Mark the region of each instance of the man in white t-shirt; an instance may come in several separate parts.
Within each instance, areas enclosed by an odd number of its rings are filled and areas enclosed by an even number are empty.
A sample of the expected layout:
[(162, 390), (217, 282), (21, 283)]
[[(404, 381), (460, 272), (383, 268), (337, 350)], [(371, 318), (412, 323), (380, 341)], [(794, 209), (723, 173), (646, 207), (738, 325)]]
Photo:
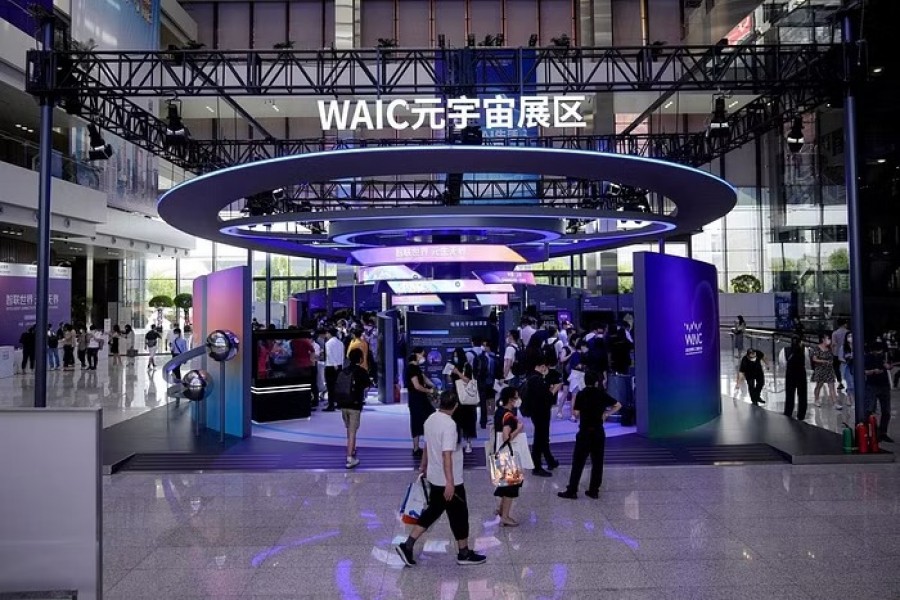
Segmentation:
[(520, 339), (523, 346), (528, 346), (532, 335), (536, 332), (536, 330), (531, 319), (527, 318), (523, 320), (522, 326), (520, 329)]
[(430, 415), (423, 426), (426, 448), (420, 469), (429, 485), (428, 504), (406, 541), (394, 547), (406, 566), (415, 566), (414, 545), (419, 538), (446, 510), (451, 529), (458, 546), (457, 565), (483, 564), (487, 558), (469, 548), (469, 515), (463, 479), (463, 454), (459, 441), (458, 427), (452, 417), (459, 404), (458, 396), (452, 391), (446, 391), (441, 395), (439, 410)]

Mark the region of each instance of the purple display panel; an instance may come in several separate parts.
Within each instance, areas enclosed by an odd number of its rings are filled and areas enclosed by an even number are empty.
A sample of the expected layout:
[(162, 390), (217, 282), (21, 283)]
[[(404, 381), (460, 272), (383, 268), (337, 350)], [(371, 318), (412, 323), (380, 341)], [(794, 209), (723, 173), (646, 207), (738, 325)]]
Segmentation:
[(618, 300), (617, 296), (608, 295), (610, 296), (586, 296), (582, 298), (582, 311), (593, 311), (616, 312), (618, 309)]
[(310, 313), (327, 310), (327, 292), (326, 288), (321, 290), (314, 290), (307, 292), (309, 304), (308, 306)]
[(442, 294), (467, 293), (515, 293), (512, 284), (488, 284), (476, 279), (468, 279), (462, 280), (454, 279), (452, 280), (426, 280), (392, 281), (387, 283), (395, 294), (427, 294), (431, 293)]
[(525, 263), (526, 261), (521, 255), (506, 246), (483, 244), (456, 244), (442, 245), (401, 246), (377, 248), (368, 248), (352, 252), (354, 259), (364, 266), (429, 263)]
[(486, 284), (514, 284), (535, 285), (535, 278), (533, 273), (528, 271), (476, 271), (472, 273)]
[(662, 254), (642, 252), (634, 254), (636, 404), (638, 433), (651, 437), (673, 435), (709, 421), (720, 414), (720, 356), (718, 326), (717, 272), (713, 265), (689, 259)]
[(491, 327), (486, 317), (474, 317), (470, 316), (413, 312), (409, 312), (406, 317), (408, 346), (409, 351), (418, 346), (424, 347), (426, 355), (426, 364), (422, 366), (426, 376), (441, 390), (445, 386), (442, 371), (456, 347), (471, 348), (473, 337), (485, 338), (491, 336)]
[[(36, 293), (37, 281), (37, 267), (33, 265), (24, 265), (5, 263), (0, 263), (0, 346), (14, 346), (18, 344), (21, 334), (28, 328), (36, 324), (37, 297)], [(60, 322), (69, 322), (71, 318), (71, 269), (60, 267), (50, 267), (48, 303), (48, 321), (55, 331)]]
[(206, 276), (205, 321), (205, 331), (210, 332), (219, 329), (234, 331), (241, 343), (239, 354), (233, 359), (225, 363), (225, 381), (220, 381), (219, 364), (209, 360), (207, 366), (217, 387), (206, 403), (207, 428), (219, 431), (219, 385), (225, 385), (226, 424), (224, 433), (240, 437), (251, 436), (251, 396), (250, 391), (251, 377), (252, 347), (250, 335), (252, 278), (249, 268), (242, 266), (212, 273)]

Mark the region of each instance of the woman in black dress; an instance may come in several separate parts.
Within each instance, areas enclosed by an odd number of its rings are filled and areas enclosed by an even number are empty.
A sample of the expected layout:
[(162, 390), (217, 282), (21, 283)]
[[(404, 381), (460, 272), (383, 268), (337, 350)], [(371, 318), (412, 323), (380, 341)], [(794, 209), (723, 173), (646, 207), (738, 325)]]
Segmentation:
[[(516, 409), (521, 403), (517, 389), (511, 386), (503, 387), (497, 402), (498, 406), (494, 416), (495, 448), (500, 448), (505, 442), (510, 442), (524, 430), (524, 422), (517, 417)], [(500, 505), (496, 513), (500, 516), (500, 524), (505, 527), (515, 527), (520, 524), (509, 515), (514, 499), (518, 497), (521, 484), (512, 486), (497, 487), (494, 492), (494, 496), (500, 498)]]
[(416, 347), (410, 355), (404, 377), (408, 398), (408, 405), (410, 416), (410, 428), (413, 446), (413, 454), (414, 458), (420, 458), (423, 452), (420, 446), (420, 437), (424, 435), (424, 422), (434, 412), (434, 408), (428, 396), (434, 388), (433, 384), (426, 378), (420, 366), (425, 363), (425, 350), (421, 347)]

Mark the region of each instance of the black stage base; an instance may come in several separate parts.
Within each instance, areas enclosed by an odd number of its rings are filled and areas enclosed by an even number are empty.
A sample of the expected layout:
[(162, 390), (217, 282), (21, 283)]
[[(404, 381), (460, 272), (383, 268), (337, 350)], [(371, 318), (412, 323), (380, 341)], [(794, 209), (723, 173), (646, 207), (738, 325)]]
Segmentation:
[[(794, 464), (816, 464), (894, 462), (894, 454), (884, 451), (876, 455), (843, 454), (841, 435), (729, 398), (723, 398), (722, 415), (711, 422), (674, 437), (653, 440), (636, 435), (617, 436), (607, 439), (606, 464), (626, 466), (713, 465), (771, 462), (788, 462)], [(118, 470), (157, 472), (291, 470), (319, 470), (344, 469), (345, 451), (343, 447), (296, 443), (257, 437), (242, 439), (228, 437), (220, 444), (217, 432), (205, 431), (195, 437), (188, 403), (183, 401), (159, 408), (103, 430), (104, 473), (109, 474)], [(407, 449), (360, 448), (361, 469), (413, 469), (419, 464)], [(553, 444), (554, 455), (565, 465), (570, 464), (573, 442)], [(484, 453), (478, 448), (465, 456), (465, 468), (484, 468)]]

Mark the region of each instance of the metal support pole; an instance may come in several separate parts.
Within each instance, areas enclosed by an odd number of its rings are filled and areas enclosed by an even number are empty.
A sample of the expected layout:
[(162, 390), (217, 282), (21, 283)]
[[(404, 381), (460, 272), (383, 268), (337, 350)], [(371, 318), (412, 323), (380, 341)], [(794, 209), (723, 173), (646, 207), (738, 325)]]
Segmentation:
[(853, 80), (854, 66), (847, 51), (854, 42), (850, 13), (845, 13), (842, 22), (842, 41), (845, 47), (845, 76), (847, 80), (844, 111), (844, 133), (845, 181), (848, 212), (848, 227), (851, 295), (851, 314), (854, 345), (853, 375), (856, 391), (855, 415), (857, 423), (865, 420), (865, 373), (864, 348), (866, 340), (865, 330), (863, 290), (863, 258), (858, 185), (856, 116), (855, 95)]
[(640, 0), (640, 17), (641, 31), (642, 47), (647, 48), (650, 44), (649, 11), (648, 0)]
[(666, 253), (666, 242), (664, 237), (660, 237), (658, 241), (658, 251), (661, 255)]
[(270, 253), (266, 253), (265, 266), (265, 323), (267, 328), (271, 323), (271, 310), (272, 288), (271, 256)]
[[(49, 273), (50, 263), (51, 177), (53, 112), (54, 104), (52, 95), (43, 95), (40, 99), (40, 111), (41, 115), (39, 156), (40, 164), (38, 223), (36, 309), (34, 407), (46, 407), (47, 397), (47, 373)], [(46, 16), (42, 25), (42, 43), (44, 51), (52, 51), (54, 42), (54, 24), (52, 16)], [(55, 75), (52, 71), (52, 61), (47, 66), (44, 74), (51, 82), (55, 81)]]
[(225, 435), (226, 419), (225, 412), (226, 408), (225, 395), (225, 361), (219, 361), (219, 411), (220, 431), (219, 442), (224, 442)]

